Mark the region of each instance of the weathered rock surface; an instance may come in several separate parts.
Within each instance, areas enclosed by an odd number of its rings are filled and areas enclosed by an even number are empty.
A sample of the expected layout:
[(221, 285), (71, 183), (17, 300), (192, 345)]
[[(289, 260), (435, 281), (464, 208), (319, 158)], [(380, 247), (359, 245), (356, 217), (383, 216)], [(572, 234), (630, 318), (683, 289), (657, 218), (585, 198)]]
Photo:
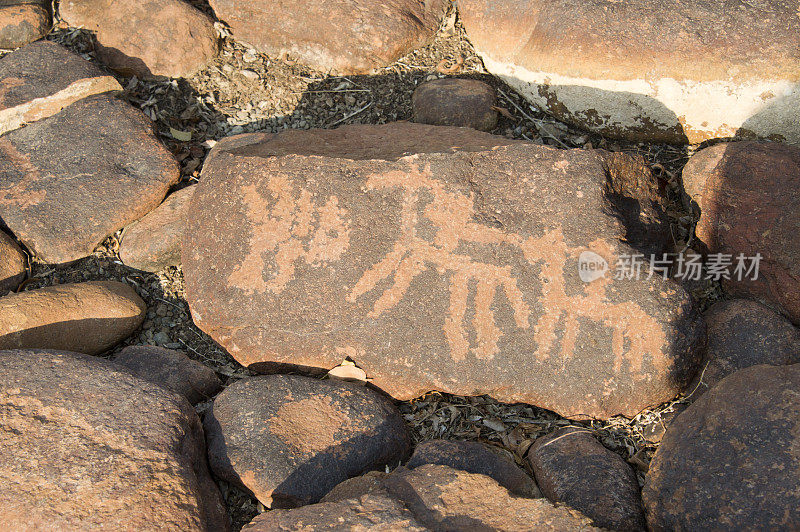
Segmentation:
[(228, 529), (228, 521), (220, 494), (207, 469), (201, 424), (192, 407), (181, 397), (133, 376), (102, 359), (74, 353), (35, 350), (0, 351), (0, 472), (0, 527), (4, 530), (158, 530), (223, 531)]
[(221, 390), (222, 384), (212, 369), (187, 357), (184, 353), (155, 346), (130, 346), (121, 350), (114, 359), (115, 364), (123, 367), (135, 375), (143, 379), (160, 385), (183, 396), (191, 403), (196, 404), (211, 397)]
[(245, 529), (252, 532), (272, 530), (298, 530), (359, 529), (396, 530), (400, 529), (444, 531), (463, 530), (529, 531), (599, 530), (591, 526), (590, 520), (576, 511), (566, 507), (556, 507), (543, 498), (533, 499), (513, 496), (495, 481), (485, 475), (469, 473), (441, 465), (423, 465), (413, 470), (399, 469), (389, 475), (373, 476), (374, 482), (366, 483), (361, 494), (354, 490), (352, 498), (342, 499), (325, 498), (325, 502), (290, 510), (275, 510), (256, 517)]
[(57, 285), (8, 295), (0, 298), (0, 349), (23, 349), (28, 348), (65, 350), (95, 355), (104, 352), (129, 336), (144, 320), (146, 309), (145, 303), (132, 288), (125, 284), (113, 281), (91, 281), (83, 283)]
[(712, 253), (732, 254), (735, 267), (737, 255), (742, 254), (746, 257), (762, 256), (757, 280), (745, 275), (740, 282), (735, 276), (722, 284), (734, 296), (763, 300), (781, 306), (795, 324), (800, 324), (800, 238), (800, 172), (800, 149), (775, 143), (745, 141), (716, 145), (698, 152), (689, 161), (683, 171), (683, 181), (687, 192), (700, 208), (700, 218), (696, 227), (697, 237), (705, 243)]
[(13, 49), (42, 38), (49, 32), (52, 25), (52, 19), (49, 9), (51, 3), (47, 0), (4, 0), (0, 5), (0, 49)]
[(66, 263), (86, 256), (107, 236), (145, 215), (160, 203), (170, 186), (180, 179), (177, 162), (155, 136), (151, 122), (138, 110), (108, 95), (99, 95), (79, 100), (55, 115), (0, 137), (0, 217), (22, 242), (40, 258), (50, 263)]
[(708, 332), (708, 344), (704, 370), (697, 374), (692, 384), (687, 388), (687, 392), (693, 391), (690, 399), (695, 400), (725, 377), (741, 369), (761, 364), (784, 365), (800, 363), (800, 330), (791, 324), (787, 319), (768, 308), (756, 302), (747, 300), (731, 300), (717, 303), (708, 309), (704, 314)]
[(490, 450), (488, 446), (479, 442), (463, 441), (433, 440), (418, 444), (411, 458), (406, 465), (409, 470), (426, 464), (445, 465), (451, 468), (488, 476), (515, 495), (530, 498), (541, 497), (540, 491), (532, 478), (512, 461)]
[(415, 89), (412, 98), (413, 118), (415, 122), (426, 124), (463, 127), (469, 127), (484, 131), (491, 131), (497, 125), (498, 113), (493, 107), (496, 96), (494, 89), (489, 85), (479, 80), (451, 78), (444, 78), (423, 83)]
[(0, 231), (0, 297), (10, 291), (16, 290), (25, 277), (27, 262), (27, 257), (14, 240), (4, 232)]
[(285, 508), (318, 502), (320, 498), (342, 481), (372, 469), (399, 462), (409, 452), (410, 440), (402, 417), (391, 402), (377, 393), (357, 384), (289, 375), (271, 375), (241, 380), (231, 385), (218, 395), (205, 418), (211, 468), (220, 478), (248, 489), (267, 507)]
[(98, 58), (113, 69), (127, 76), (148, 77), (152, 76), (187, 77), (201, 69), (217, 55), (219, 48), (217, 33), (210, 18), (187, 3), (180, 0), (151, 0), (132, 2), (124, 0), (64, 0), (59, 7), (60, 16), (70, 25), (92, 31), (96, 36)]
[(331, 0), (324, 2), (308, 2), (278, 3), (271, 0), (255, 0), (245, 3), (234, 0), (210, 0), (210, 4), (219, 19), (229, 24), (236, 39), (243, 41), (272, 56), (290, 55), (319, 70), (350, 74), (365, 73), (391, 63), (412, 50), (425, 44), (432, 38), (440, 23), (448, 4), (447, 0), (393, 0), (377, 4), (370, 0)]
[(187, 187), (172, 194), (158, 207), (141, 219), (128, 226), (125, 230), (119, 250), (120, 259), (128, 266), (144, 271), (155, 272), (169, 266), (176, 266), (180, 263), (181, 245), (185, 224), (185, 219), (195, 187)]
[(796, 415), (800, 407), (800, 364), (785, 366), (756, 366), (738, 371), (722, 380), (678, 417), (667, 432), (651, 463), (643, 493), (649, 529), (653, 531), (726, 529), (733, 530), (794, 530), (800, 528), (800, 491), (797, 486), (800, 475), (800, 423)]
[(554, 503), (564, 504), (579, 511), (593, 520), (593, 524), (604, 529), (627, 531), (644, 531), (646, 527), (637, 477), (631, 467), (619, 456), (605, 447), (587, 430), (574, 427), (567, 427), (537, 439), (531, 447), (527, 455), (542, 493)]
[(7, 55), (0, 59), (0, 135), (22, 126), (53, 115), (69, 105), (85, 97), (110, 91), (123, 90), (118, 82), (111, 76), (106, 74), (95, 65), (55, 43), (50, 41), (40, 41), (29, 45)]
[(669, 235), (661, 219), (658, 193), (649, 170), (635, 158), (598, 151), (562, 151), (458, 128), (398, 123), (381, 126), (351, 126), (333, 130), (296, 131), (275, 136), (257, 134), (220, 142), (208, 157), (190, 209), (182, 254), (187, 296), (195, 322), (245, 365), (258, 369), (266, 362), (332, 368), (349, 356), (379, 387), (398, 399), (410, 399), (433, 389), (461, 395), (490, 394), (503, 401), (536, 404), (568, 416), (630, 415), (676, 396), (695, 374), (704, 333), (702, 322), (685, 290), (659, 277), (615, 280), (611, 273), (590, 283), (581, 282), (577, 265), (582, 252), (613, 267), (619, 257), (636, 252), (659, 253)]
[(601, 0), (502, 0), (491, 2), (480, 0), (459, 0), (459, 14), (471, 41), (489, 71), (503, 79), (541, 109), (566, 122), (609, 136), (646, 141), (684, 143), (741, 135), (772, 136), (800, 144), (800, 65), (798, 61), (800, 24), (796, 3), (783, 1), (727, 3), (707, 0), (636, 0), (620, 2)]

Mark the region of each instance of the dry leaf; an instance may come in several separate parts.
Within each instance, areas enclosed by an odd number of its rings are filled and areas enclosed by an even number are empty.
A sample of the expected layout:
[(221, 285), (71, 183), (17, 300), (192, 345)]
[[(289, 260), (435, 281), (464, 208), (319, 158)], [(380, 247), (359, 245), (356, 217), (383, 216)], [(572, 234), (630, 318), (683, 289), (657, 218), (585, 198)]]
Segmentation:
[(515, 120), (514, 116), (512, 115), (508, 109), (502, 107), (496, 106), (492, 106), (491, 108), (496, 111), (500, 113), (503, 116), (509, 119), (514, 120)]
[(186, 142), (191, 141), (192, 133), (190, 132), (178, 130), (170, 127), (170, 134), (174, 139), (179, 141)]

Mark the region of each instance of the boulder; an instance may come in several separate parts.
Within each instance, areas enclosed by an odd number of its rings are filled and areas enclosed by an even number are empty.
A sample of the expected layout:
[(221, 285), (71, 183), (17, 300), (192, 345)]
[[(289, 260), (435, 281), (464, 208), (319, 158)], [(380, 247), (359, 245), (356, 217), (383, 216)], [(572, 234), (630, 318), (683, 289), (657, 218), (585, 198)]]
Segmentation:
[(92, 31), (97, 41), (96, 54), (101, 61), (125, 76), (150, 77), (154, 76), (187, 77), (201, 69), (218, 54), (219, 48), (217, 33), (210, 18), (187, 3), (180, 0), (152, 0), (132, 2), (124, 0), (63, 0), (59, 6), (59, 14), (69, 25)]
[(534, 480), (511, 460), (493, 452), (489, 446), (478, 442), (464, 441), (430, 440), (417, 445), (411, 458), (406, 465), (409, 470), (426, 464), (443, 465), (470, 473), (483, 474), (493, 479), (516, 496), (533, 498), (542, 496)]
[(5, 295), (7, 292), (16, 290), (25, 277), (27, 264), (27, 256), (12, 238), (0, 230), (0, 296)]
[(0, 5), (0, 49), (13, 49), (27, 44), (42, 38), (50, 31), (52, 24), (52, 19), (49, 8), (52, 3), (48, 0), (4, 0)]
[(669, 236), (654, 178), (640, 159), (599, 151), (564, 151), (460, 128), (397, 123), (378, 126), (352, 126), (331, 130), (294, 131), (277, 135), (255, 134), (222, 141), (211, 151), (190, 207), (182, 255), (187, 298), (196, 324), (222, 345), (242, 364), (260, 372), (278, 363), (330, 369), (349, 357), (378, 387), (398, 399), (409, 400), (433, 389), (460, 395), (489, 394), (502, 401), (535, 404), (572, 417), (607, 417), (621, 413), (633, 416), (643, 408), (669, 400), (680, 392), (697, 371), (705, 329), (690, 297), (680, 286), (657, 275), (615, 279), (611, 271), (583, 281), (585, 263), (612, 265), (631, 253), (660, 254)]
[(369, 470), (397, 463), (405, 457), (410, 447), (410, 438), (402, 418), (393, 403), (374, 391), (359, 385), (335, 380), (324, 380), (292, 375), (272, 375), (243, 379), (231, 385), (218, 395), (205, 418), (211, 468), (218, 477), (249, 490), (267, 507), (283, 508), (315, 503), (340, 482)]
[(52, 263), (67, 263), (88, 255), (104, 238), (146, 214), (160, 204), (169, 188), (180, 179), (178, 163), (156, 137), (151, 122), (138, 110), (107, 94), (82, 99), (58, 113), (0, 137), (0, 217), (22, 242), (42, 260)]
[(221, 496), (207, 469), (201, 423), (190, 404), (181, 397), (140, 379), (102, 359), (69, 352), (33, 350), (0, 351), (0, 486), (0, 527), (4, 530), (147, 530), (224, 531), (228, 529), (228, 520)]
[(92, 281), (82, 283), (58, 285), (8, 295), (0, 298), (0, 349), (53, 349), (97, 355), (106, 351), (126, 338), (142, 324), (146, 311), (146, 304), (130, 286), (116, 281)]
[(532, 445), (527, 456), (543, 494), (554, 503), (567, 505), (592, 519), (594, 525), (606, 529), (618, 531), (644, 531), (646, 527), (638, 480), (632, 468), (618, 455), (604, 447), (588, 430), (575, 427), (566, 427), (539, 438)]
[(119, 257), (126, 265), (136, 269), (151, 272), (157, 272), (169, 266), (177, 266), (180, 262), (181, 242), (185, 225), (185, 219), (195, 187), (186, 187), (172, 194), (159, 206), (141, 219), (126, 227), (119, 249)]
[(791, 324), (787, 319), (768, 308), (756, 302), (747, 300), (731, 300), (716, 303), (704, 313), (708, 334), (708, 344), (704, 369), (696, 375), (692, 384), (687, 388), (687, 392), (692, 392), (690, 399), (695, 400), (725, 377), (741, 369), (762, 364), (777, 365), (800, 364), (800, 330)]
[[(723, 280), (724, 287), (733, 296), (760, 300), (781, 307), (795, 324), (800, 324), (800, 239), (796, 238), (800, 230), (800, 149), (775, 143), (745, 141), (719, 144), (699, 151), (690, 159), (683, 171), (683, 180), (686, 191), (700, 209), (700, 217), (696, 227), (696, 236), (709, 247), (710, 252), (729, 255), (734, 265), (730, 268), (731, 279)], [(739, 254), (748, 259), (760, 254), (761, 258), (756, 280), (744, 270), (740, 280), (734, 272)], [(753, 260), (744, 260), (745, 267), (752, 266)]]
[(796, 413), (800, 408), (800, 364), (785, 366), (755, 366), (740, 370), (725, 378), (701, 397), (675, 420), (663, 439), (650, 465), (643, 493), (649, 529), (655, 532), (671, 530), (794, 530), (800, 528), (800, 491), (797, 486), (800, 475), (800, 432)]
[(415, 122), (426, 124), (447, 126), (468, 127), (484, 131), (490, 131), (496, 127), (498, 119), (498, 112), (493, 108), (496, 96), (493, 87), (481, 81), (470, 79), (444, 78), (423, 83), (415, 89), (412, 98), (413, 118)]
[(507, 82), (536, 106), (563, 121), (611, 137), (650, 142), (691, 143), (737, 135), (758, 135), (800, 144), (800, 68), (798, 39), (800, 24), (795, 3), (782, 1), (729, 3), (712, 0), (632, 0), (610, 2), (606, 0), (458, 0), (460, 19), (487, 70)]
[(525, 531), (600, 530), (591, 526), (590, 520), (576, 511), (566, 507), (556, 507), (543, 498), (533, 499), (513, 496), (490, 477), (458, 470), (442, 465), (428, 465), (411, 470), (400, 468), (391, 474), (374, 477), (375, 481), (365, 484), (362, 493), (355, 491), (352, 498), (330, 500), (326, 497), (322, 503), (289, 510), (274, 510), (257, 516), (244, 530), (255, 532), (278, 530), (300, 530), (311, 531), (337, 529), (402, 530), (424, 530), (441, 531), (466, 530)]
[(196, 404), (202, 401), (209, 399), (222, 389), (222, 384), (212, 369), (199, 362), (193, 360), (181, 352), (154, 346), (130, 346), (121, 350), (114, 358), (114, 362), (142, 379), (161, 385), (165, 388), (183, 396), (192, 404)]
[(414, 49), (427, 43), (437, 30), (448, 4), (447, 0), (394, 0), (377, 4), (371, 0), (329, 0), (325, 2), (300, 2), (282, 3), (271, 0), (254, 0), (244, 3), (233, 0), (210, 0), (210, 4), (219, 19), (229, 25), (236, 39), (247, 43), (270, 56), (276, 57), (288, 54), (321, 71), (332, 71), (341, 74), (361, 74), (388, 65)]
[(54, 42), (48, 41), (38, 41), (9, 54), (0, 59), (0, 134), (4, 134), (22, 126), (53, 115), (69, 105), (85, 97), (111, 91), (122, 91), (121, 87), (115, 78), (105, 73), (93, 64)]

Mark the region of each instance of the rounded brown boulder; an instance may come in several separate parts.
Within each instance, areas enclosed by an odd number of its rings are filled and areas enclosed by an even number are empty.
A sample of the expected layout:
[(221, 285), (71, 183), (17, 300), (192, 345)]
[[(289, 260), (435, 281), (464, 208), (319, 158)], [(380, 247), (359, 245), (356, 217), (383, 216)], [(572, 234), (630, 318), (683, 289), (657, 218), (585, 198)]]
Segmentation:
[(426, 82), (417, 87), (412, 96), (413, 118), (415, 122), (434, 125), (468, 127), (484, 131), (491, 131), (497, 125), (498, 113), (493, 107), (496, 96), (494, 89), (489, 85), (479, 80), (451, 78), (446, 78)]
[(704, 313), (708, 334), (708, 345), (704, 369), (697, 374), (692, 384), (687, 389), (691, 400), (695, 400), (725, 377), (741, 369), (761, 364), (780, 365), (800, 363), (800, 330), (779, 314), (759, 303), (747, 300), (732, 300), (716, 303)]
[(356, 384), (332, 380), (323, 380), (291, 375), (273, 375), (244, 379), (233, 384), (217, 396), (205, 419), (210, 465), (216, 475), (229, 482), (242, 486), (253, 493), (266, 507), (293, 507), (316, 502), (340, 482), (369, 470), (397, 463), (406, 456), (410, 445), (409, 435), (401, 415), (390, 401), (372, 390)]
[(113, 281), (91, 281), (83, 283), (58, 285), (9, 295), (0, 298), (0, 349), (23, 349), (28, 348), (65, 350), (94, 355), (104, 352), (129, 336), (145, 320), (146, 304), (129, 285)]
[(49, 1), (45, 0), (34, 0), (18, 1), (13, 0), (0, 3), (0, 49), (13, 49), (42, 38), (49, 32), (52, 25), (52, 18), (48, 9)]
[(654, 532), (680, 530), (800, 530), (800, 425), (796, 416), (800, 408), (800, 364), (786, 366), (759, 365), (741, 370), (725, 378), (677, 417), (666, 434), (651, 463), (643, 494), (649, 529)]
[(637, 477), (631, 467), (619, 456), (602, 445), (588, 430), (575, 427), (566, 427), (555, 432), (537, 439), (529, 450), (528, 457), (538, 484), (544, 495), (554, 503), (564, 504), (579, 511), (593, 520), (595, 525), (606, 529), (624, 531), (645, 531), (645, 522)]
[(0, 296), (17, 288), (24, 278), (26, 272), (27, 258), (25, 254), (13, 239), (4, 232), (0, 231)]
[(191, 405), (182, 397), (136, 377), (103, 359), (76, 353), (38, 350), (0, 351), (0, 526), (0, 530), (176, 530), (198, 532), (225, 532), (229, 525), (222, 498), (207, 469), (201, 423)]

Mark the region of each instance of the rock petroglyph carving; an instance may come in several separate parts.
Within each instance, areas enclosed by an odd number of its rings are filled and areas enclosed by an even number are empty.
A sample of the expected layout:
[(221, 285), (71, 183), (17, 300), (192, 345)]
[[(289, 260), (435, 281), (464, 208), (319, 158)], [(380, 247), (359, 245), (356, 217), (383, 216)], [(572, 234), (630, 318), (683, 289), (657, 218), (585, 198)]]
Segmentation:
[[(568, 246), (560, 227), (549, 229), (541, 237), (526, 237), (478, 222), (475, 217), (474, 196), (449, 191), (444, 182), (434, 179), (429, 165), (421, 169), (413, 164), (411, 169), (370, 175), (366, 183), (366, 192), (400, 188), (404, 193), (401, 211), (401, 236), (387, 255), (364, 273), (346, 297), (351, 304), (375, 289), (379, 283), (392, 277), (393, 285), (381, 292), (368, 316), (375, 318), (383, 315), (396, 306), (405, 295), (415, 278), (431, 267), (449, 275), (450, 304), (443, 330), (454, 361), (462, 361), (471, 353), (478, 359), (492, 359), (499, 351), (499, 341), (503, 334), (497, 323), (493, 308), (498, 291), (502, 291), (511, 308), (516, 326), (521, 329), (531, 329), (532, 308), (519, 286), (510, 265), (501, 266), (475, 260), (460, 245), (510, 246), (520, 251), (531, 266), (539, 266), (542, 295), (535, 305), (542, 312), (533, 327), (536, 360), (549, 359), (556, 344), (558, 325), (564, 321), (560, 355), (566, 359), (574, 355), (581, 318), (601, 323), (612, 330), (612, 344), (615, 370), (619, 370), (626, 357), (633, 372), (640, 372), (641, 358), (635, 354), (648, 354), (657, 370), (665, 370), (669, 363), (661, 352), (666, 337), (657, 322), (633, 302), (612, 303), (607, 300), (607, 287), (612, 279), (601, 279), (584, 287), (581, 294), (567, 295), (564, 271), (568, 259), (576, 257), (588, 248)], [(472, 348), (465, 325), (470, 288), (476, 282), (474, 296), (474, 322), (476, 346)], [(603, 239), (590, 243), (590, 248), (601, 253), (609, 260), (614, 260), (612, 248)], [(418, 230), (423, 217), (436, 228), (432, 239), (423, 238)]]
[[(246, 216), (253, 227), (249, 251), (244, 260), (229, 276), (228, 281), (246, 292), (263, 294), (268, 291), (279, 295), (295, 276), (296, 263), (300, 260), (313, 267), (319, 267), (338, 260), (349, 247), (350, 231), (347, 219), (347, 211), (339, 207), (337, 198), (331, 195), (322, 206), (315, 203), (310, 190), (304, 189), (296, 190), (286, 176), (277, 175), (271, 178), (268, 184), (268, 196), (275, 201), (270, 205), (270, 199), (261, 195), (254, 184), (244, 187), (244, 203), (247, 207)], [(270, 252), (272, 261), (265, 263), (264, 254)]]

